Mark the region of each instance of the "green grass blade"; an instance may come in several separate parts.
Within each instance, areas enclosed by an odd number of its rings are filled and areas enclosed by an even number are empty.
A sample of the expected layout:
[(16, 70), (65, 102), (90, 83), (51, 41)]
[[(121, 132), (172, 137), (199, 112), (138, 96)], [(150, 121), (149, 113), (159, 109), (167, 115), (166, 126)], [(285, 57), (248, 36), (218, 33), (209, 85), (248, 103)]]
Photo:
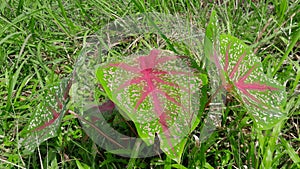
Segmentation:
[(27, 59), (23, 61), (14, 74), (11, 74), (9, 78), (9, 82), (7, 87), (8, 91), (7, 101), (6, 110), (9, 110), (11, 106), (12, 102), (13, 92), (17, 83), (18, 78), (20, 74), (21, 70), (22, 69), (24, 65), (27, 60)]
[(300, 29), (298, 29), (294, 34), (291, 39), (291, 41), (286, 51), (282, 57), (280, 61), (274, 69), (272, 76), (276, 76), (275, 75), (283, 63), (287, 58), (290, 52), (291, 52), (295, 45), (298, 41), (300, 37)]
[(0, 45), (7, 41), (9, 38), (14, 37), (14, 36), (22, 33), (23, 32), (16, 32), (12, 33), (8, 35), (4, 38), (0, 40)]
[(280, 140), (283, 144), (286, 152), (288, 154), (295, 164), (298, 164), (298, 167), (300, 167), (300, 158), (299, 156), (294, 149), (288, 142), (288, 141), (283, 138)]

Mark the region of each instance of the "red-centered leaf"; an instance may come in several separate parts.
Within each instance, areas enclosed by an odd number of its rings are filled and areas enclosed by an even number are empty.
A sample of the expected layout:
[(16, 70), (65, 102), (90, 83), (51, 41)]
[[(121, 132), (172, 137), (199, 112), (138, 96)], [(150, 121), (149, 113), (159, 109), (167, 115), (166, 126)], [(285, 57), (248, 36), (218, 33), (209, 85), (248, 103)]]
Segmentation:
[[(111, 112), (115, 109), (115, 105), (111, 100), (107, 100), (107, 101), (102, 104), (103, 105), (92, 106), (91, 109), (96, 109), (97, 112), (102, 113), (113, 113)], [(98, 118), (98, 117), (91, 115), (91, 121), (94, 122), (101, 120), (101, 119)]]
[(112, 112), (115, 107), (115, 105), (111, 100), (107, 100), (106, 102), (101, 105), (97, 106), (100, 113), (101, 112)]
[(175, 160), (180, 161), (180, 157), (182, 153), (183, 146), (186, 140), (185, 138), (195, 127), (199, 122), (197, 115), (199, 108), (199, 90), (201, 85), (201, 81), (183, 60), (173, 54), (172, 52), (155, 49), (152, 49), (149, 55), (143, 56), (138, 56), (131, 59), (124, 59), (124, 61), (115, 63), (110, 63), (105, 66), (98, 69), (97, 74), (98, 79), (110, 98), (118, 107), (124, 111), (124, 115), (130, 118), (134, 122), (140, 137), (149, 145), (154, 143), (155, 133), (160, 139), (161, 149), (168, 155)]
[(229, 35), (220, 35), (220, 56), (214, 54), (214, 60), (216, 61), (216, 65), (223, 74), (225, 78), (221, 78), (224, 87), (227, 91), (232, 93), (243, 101), (245, 106), (252, 115), (253, 116), (258, 128), (264, 129), (268, 129), (270, 128), (279, 121), (286, 116), (282, 111), (281, 108), (286, 98), (285, 88), (277, 82), (277, 81), (263, 73), (262, 65), (258, 57), (255, 56), (248, 46), (236, 38)]
[(21, 144), (25, 147), (25, 153), (30, 153), (34, 151), (36, 147), (40, 145), (43, 142), (48, 139), (56, 136), (62, 119), (66, 111), (66, 107), (68, 100), (68, 94), (72, 84), (72, 80), (66, 79), (60, 83), (49, 88), (49, 90), (45, 91), (43, 100), (35, 109), (33, 116), (28, 125), (21, 133), (23, 136)]
[(46, 108), (48, 108), (51, 113), (52, 111), (52, 119), (48, 121), (40, 126), (34, 129), (34, 131), (39, 131), (49, 126), (55, 122), (55, 119), (56, 121), (59, 116), (61, 114), (57, 112), (53, 109), (49, 107)]

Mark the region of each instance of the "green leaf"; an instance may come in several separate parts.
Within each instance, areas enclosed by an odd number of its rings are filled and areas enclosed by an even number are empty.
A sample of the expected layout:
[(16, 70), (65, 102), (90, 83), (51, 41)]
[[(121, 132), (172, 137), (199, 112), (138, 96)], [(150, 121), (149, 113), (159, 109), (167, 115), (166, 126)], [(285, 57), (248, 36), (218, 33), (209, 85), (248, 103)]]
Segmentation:
[(219, 54), (219, 31), (218, 27), (219, 27), (217, 15), (216, 11), (212, 10), (210, 18), (210, 20), (207, 26), (205, 35), (204, 48), (205, 56), (208, 61), (207, 62), (206, 67), (209, 77), (209, 85), (211, 90), (210, 92), (212, 97), (211, 98), (208, 102), (209, 108), (209, 113), (206, 119), (201, 131), (200, 140), (203, 140), (208, 138), (208, 137), (215, 129), (221, 122), (222, 111), (223, 103), (222, 95), (223, 95), (225, 91), (221, 88), (220, 89), (221, 84), (221, 80), (220, 73), (217, 68), (217, 65), (215, 64), (214, 57), (215, 56)]
[(98, 79), (110, 98), (118, 107), (124, 111), (123, 115), (134, 122), (139, 135), (147, 145), (153, 144), (156, 133), (160, 140), (160, 147), (168, 156), (178, 162), (180, 162), (181, 155), (186, 141), (186, 137), (199, 123), (197, 116), (199, 109), (199, 90), (202, 83), (199, 77), (204, 78), (204, 76), (196, 75), (193, 70), (189, 68), (185, 61), (182, 58), (175, 56), (173, 52), (153, 49), (149, 55), (141, 56), (131, 56), (134, 58), (127, 58), (120, 62), (110, 63), (98, 69), (97, 74)]
[(188, 169), (186, 167), (180, 164), (172, 164), (172, 167), (178, 169)]
[(53, 85), (47, 90), (45, 91), (43, 100), (40, 103), (35, 110), (32, 118), (27, 126), (21, 133), (22, 138), (21, 145), (25, 147), (24, 153), (31, 153), (43, 142), (53, 137), (57, 136), (58, 131), (61, 124), (61, 121), (64, 115), (67, 110), (68, 96), (69, 90), (71, 86), (71, 81), (67, 79), (63, 79), (60, 83)]
[(83, 163), (76, 159), (76, 164), (78, 168), (79, 169), (90, 169), (90, 168), (87, 164)]
[[(255, 56), (249, 47), (240, 40), (229, 35), (223, 35), (219, 36), (217, 15), (215, 11), (212, 11), (209, 23), (206, 30), (205, 47), (205, 56), (214, 64), (208, 64), (207, 68), (208, 70), (212, 91), (221, 91), (226, 90), (242, 102), (254, 120), (256, 125), (260, 129), (268, 129), (273, 127), (277, 123), (286, 117), (286, 114), (282, 111), (286, 98), (285, 88), (276, 81), (263, 73), (262, 65), (258, 57)], [(220, 99), (220, 93), (217, 92), (212, 99), (211, 102), (218, 102)], [(220, 84), (224, 89), (219, 89)]]
[(297, 155), (297, 151), (296, 153), (294, 149), (283, 137), (281, 140), (281, 143), (282, 141), (284, 148), (285, 146), (285, 150), (290, 157), (296, 165), (297, 163), (299, 167), (300, 165), (300, 158), (298, 154)]
[(220, 35), (220, 56), (215, 56), (216, 64), (219, 70), (224, 74), (220, 75), (226, 77), (222, 79), (223, 87), (241, 101), (242, 101), (254, 120), (258, 128), (263, 129), (270, 129), (277, 123), (287, 116), (282, 110), (282, 108), (286, 100), (286, 95), (285, 88), (272, 78), (264, 74), (260, 59), (254, 55), (250, 48), (240, 40), (230, 35)]
[(219, 32), (218, 28), (219, 26), (216, 11), (214, 10), (212, 10), (209, 23), (208, 23), (205, 34), (205, 38), (204, 47), (205, 55), (208, 59), (212, 57), (216, 51), (217, 52), (218, 52), (219, 38)]

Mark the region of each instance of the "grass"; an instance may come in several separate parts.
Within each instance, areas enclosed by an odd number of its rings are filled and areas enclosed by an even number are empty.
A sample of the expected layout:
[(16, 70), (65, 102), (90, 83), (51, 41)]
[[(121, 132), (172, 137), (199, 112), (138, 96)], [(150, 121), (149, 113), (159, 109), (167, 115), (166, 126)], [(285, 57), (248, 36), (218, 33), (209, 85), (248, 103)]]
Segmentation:
[[(19, 1), (1, 1), (0, 6), (0, 127), (0, 168), (122, 168), (126, 167), (135, 168), (277, 168), (300, 168), (300, 134), (299, 129), (300, 121), (300, 89), (299, 83), (300, 75), (299, 30), (300, 11), (299, 0), (287, 1), (270, 0), (266, 2), (258, 1), (217, 1), (215, 5), (207, 1), (190, 1), (181, 0), (161, 1), (155, 0), (147, 2), (136, 0), (121, 2), (114, 0), (109, 1), (99, 0), (82, 1), (78, 0), (72, 1), (36, 1), (23, 0)], [(180, 14), (198, 27), (205, 28), (212, 8), (216, 9), (220, 18), (220, 30), (231, 34), (241, 39), (251, 46), (256, 53), (261, 59), (266, 73), (272, 76), (285, 85), (288, 96), (285, 110), (288, 114), (288, 118), (269, 131), (259, 131), (254, 129), (247, 113), (243, 112), (240, 105), (230, 102), (227, 106), (222, 118), (221, 124), (208, 140), (202, 143), (198, 143), (193, 136), (189, 137), (183, 156), (182, 164), (177, 164), (165, 156), (140, 159), (133, 159), (123, 158), (106, 152), (100, 148), (85, 134), (76, 118), (72, 115), (66, 115), (63, 120), (61, 133), (56, 137), (44, 142), (32, 155), (25, 155), (19, 145), (20, 139), (19, 133), (27, 124), (41, 99), (41, 95), (45, 89), (71, 73), (86, 36), (94, 33), (109, 21), (129, 14), (155, 11), (165, 13)], [(197, 136), (199, 128), (192, 133)]]

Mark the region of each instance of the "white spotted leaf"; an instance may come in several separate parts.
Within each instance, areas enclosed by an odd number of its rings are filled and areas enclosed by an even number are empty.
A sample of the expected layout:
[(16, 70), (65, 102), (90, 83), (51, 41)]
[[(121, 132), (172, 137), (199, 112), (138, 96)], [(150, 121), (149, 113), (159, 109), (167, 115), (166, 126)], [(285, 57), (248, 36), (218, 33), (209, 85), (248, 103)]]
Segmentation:
[[(270, 129), (280, 121), (286, 117), (286, 114), (281, 110), (286, 100), (286, 95), (284, 86), (280, 85), (277, 81), (265, 74), (264, 74), (262, 65), (260, 59), (256, 56), (254, 54), (250, 48), (239, 39), (229, 35), (219, 35), (218, 24), (218, 20), (216, 12), (212, 11), (209, 23), (206, 30), (205, 49), (205, 56), (213, 63), (208, 68), (211, 81), (221, 82), (215, 84), (220, 85), (236, 98), (243, 103), (245, 107), (254, 120), (255, 125), (260, 129)], [(218, 91), (223, 91), (222, 89), (218, 89)]]
[(43, 99), (34, 110), (33, 116), (26, 128), (21, 132), (22, 139), (21, 140), (21, 145), (24, 146), (24, 153), (31, 153), (43, 142), (47, 140), (56, 136), (59, 130), (60, 124), (61, 126), (61, 121), (66, 111), (67, 103), (69, 99), (68, 96), (71, 85), (71, 80), (65, 79), (59, 83), (52, 86), (47, 90), (43, 93)]
[(284, 86), (281, 85), (275, 80), (264, 73), (260, 59), (256, 56), (254, 54), (249, 47), (240, 40), (230, 35), (220, 35), (220, 55), (214, 55), (217, 67), (221, 73), (223, 86), (225, 89), (243, 102), (248, 111), (254, 119), (256, 126), (260, 129), (270, 129), (277, 123), (287, 116), (281, 109), (286, 100), (286, 95)]
[(101, 84), (110, 98), (116, 105), (120, 109), (124, 116), (133, 121), (137, 129), (139, 135), (146, 144), (150, 145), (154, 143), (156, 134), (160, 140), (160, 148), (171, 158), (179, 162), (188, 135), (199, 123), (197, 116), (199, 109), (200, 89), (202, 81), (180, 56), (175, 56), (172, 52), (164, 50), (152, 49), (149, 55), (141, 56), (132, 56), (121, 61), (109, 63), (99, 68), (96, 74)]

